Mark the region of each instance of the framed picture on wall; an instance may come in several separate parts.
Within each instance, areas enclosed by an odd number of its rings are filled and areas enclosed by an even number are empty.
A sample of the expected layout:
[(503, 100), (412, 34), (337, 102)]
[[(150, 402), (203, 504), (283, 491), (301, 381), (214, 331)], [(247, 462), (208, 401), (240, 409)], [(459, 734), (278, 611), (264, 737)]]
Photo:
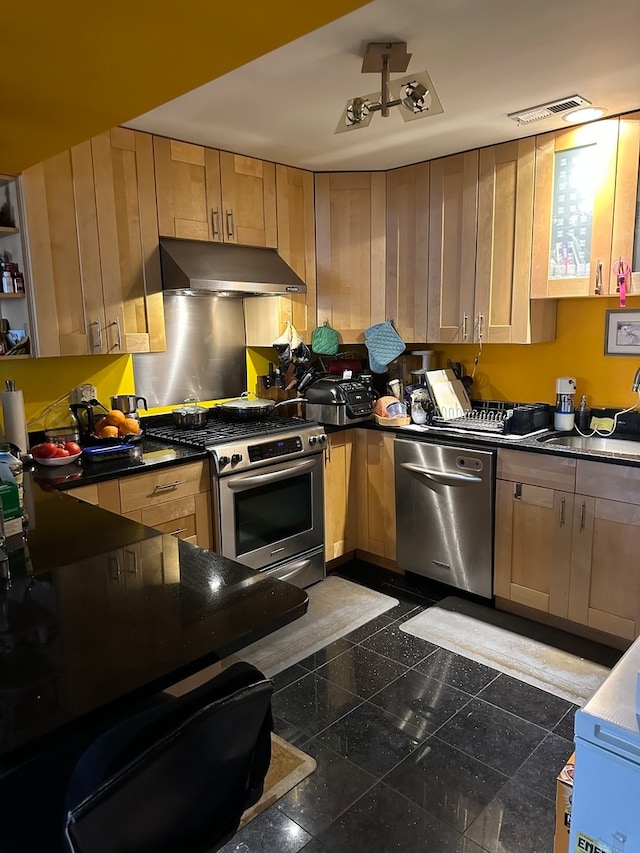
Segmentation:
[(605, 324), (605, 340), (604, 355), (631, 355), (640, 356), (640, 311), (616, 310), (607, 310)]

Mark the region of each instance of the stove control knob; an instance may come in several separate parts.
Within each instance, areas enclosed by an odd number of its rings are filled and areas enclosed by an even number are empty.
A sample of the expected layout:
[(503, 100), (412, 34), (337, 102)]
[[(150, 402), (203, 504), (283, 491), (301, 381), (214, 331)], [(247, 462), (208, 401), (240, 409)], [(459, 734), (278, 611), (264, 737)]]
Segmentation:
[(314, 435), (311, 435), (309, 439), (309, 443), (310, 445), (314, 445), (318, 442), (318, 438)]
[(237, 463), (241, 461), (243, 457), (240, 453), (233, 453), (231, 457), (231, 463)]
[(220, 467), (221, 467), (228, 464), (230, 460), (228, 456), (218, 456), (218, 462)]
[(326, 434), (322, 434), (318, 437), (318, 441), (322, 444), (326, 443), (327, 439), (327, 435)]

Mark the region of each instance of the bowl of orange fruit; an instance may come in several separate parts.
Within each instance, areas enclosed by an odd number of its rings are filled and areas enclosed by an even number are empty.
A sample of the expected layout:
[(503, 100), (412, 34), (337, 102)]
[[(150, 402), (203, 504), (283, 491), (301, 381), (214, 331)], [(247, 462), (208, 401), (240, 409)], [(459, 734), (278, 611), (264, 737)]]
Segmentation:
[(138, 418), (129, 416), (117, 409), (107, 410), (104, 416), (100, 417), (95, 421), (94, 432), (91, 438), (91, 444), (112, 445), (126, 443), (134, 443), (142, 439), (142, 430)]

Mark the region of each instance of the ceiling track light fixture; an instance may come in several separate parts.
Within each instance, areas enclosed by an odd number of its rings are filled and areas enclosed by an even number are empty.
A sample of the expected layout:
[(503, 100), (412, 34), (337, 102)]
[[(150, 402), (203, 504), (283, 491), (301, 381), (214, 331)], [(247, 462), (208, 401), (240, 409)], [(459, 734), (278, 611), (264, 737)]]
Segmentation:
[(379, 112), (383, 117), (389, 117), (391, 107), (399, 107), (403, 120), (409, 121), (420, 117), (442, 113), (443, 109), (429, 76), (426, 71), (391, 81), (390, 76), (391, 72), (405, 72), (412, 55), (407, 53), (405, 41), (389, 43), (369, 43), (363, 59), (361, 73), (381, 73), (381, 85), (380, 92), (353, 98), (347, 102), (335, 132), (342, 132), (368, 126), (375, 112)]

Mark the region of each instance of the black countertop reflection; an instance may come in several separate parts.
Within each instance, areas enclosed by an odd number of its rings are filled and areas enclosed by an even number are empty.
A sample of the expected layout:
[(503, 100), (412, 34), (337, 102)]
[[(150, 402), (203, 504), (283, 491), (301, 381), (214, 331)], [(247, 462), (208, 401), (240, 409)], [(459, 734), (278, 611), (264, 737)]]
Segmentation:
[(9, 570), (0, 573), (0, 771), (51, 741), (59, 733), (76, 723), (161, 689), (240, 649), (304, 614), (308, 600), (306, 592), (203, 549), (75, 499), (72, 495), (42, 490), (28, 473), (24, 479), (32, 514), (26, 540), (8, 541)]

